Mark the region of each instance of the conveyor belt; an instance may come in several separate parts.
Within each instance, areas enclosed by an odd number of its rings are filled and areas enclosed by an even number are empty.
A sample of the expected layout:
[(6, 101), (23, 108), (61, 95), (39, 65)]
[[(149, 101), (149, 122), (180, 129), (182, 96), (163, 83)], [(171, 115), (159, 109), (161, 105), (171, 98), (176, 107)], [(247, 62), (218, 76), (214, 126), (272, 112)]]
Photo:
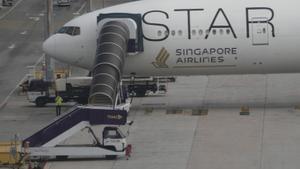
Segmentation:
[(129, 37), (129, 32), (127, 26), (121, 22), (115, 21), (111, 21), (104, 24), (97, 41), (97, 49), (94, 67), (92, 71), (92, 75), (93, 79), (90, 91), (89, 102), (90, 105), (96, 105), (113, 106), (116, 101), (116, 96), (118, 92), (120, 80), (123, 72), (124, 60), (127, 54), (127, 45)]

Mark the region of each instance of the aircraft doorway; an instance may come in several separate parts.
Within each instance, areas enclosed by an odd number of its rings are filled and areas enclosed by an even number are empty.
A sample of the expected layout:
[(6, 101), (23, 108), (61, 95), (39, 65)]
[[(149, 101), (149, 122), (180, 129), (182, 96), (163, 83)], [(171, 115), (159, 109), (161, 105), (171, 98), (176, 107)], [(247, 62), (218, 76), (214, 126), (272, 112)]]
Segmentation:
[(253, 46), (262, 45), (269, 45), (269, 37), (268, 22), (263, 22), (269, 18), (261, 17), (253, 17), (252, 20), (253, 21), (252, 28), (252, 42)]

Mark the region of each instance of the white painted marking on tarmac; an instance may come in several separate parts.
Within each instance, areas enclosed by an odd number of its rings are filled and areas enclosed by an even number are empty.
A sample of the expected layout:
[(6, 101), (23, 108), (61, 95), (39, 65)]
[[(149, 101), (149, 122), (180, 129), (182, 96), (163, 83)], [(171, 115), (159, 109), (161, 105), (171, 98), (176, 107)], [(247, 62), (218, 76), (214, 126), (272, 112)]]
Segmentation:
[(0, 20), (4, 18), (14, 10), (23, 0), (19, 0), (13, 7), (1, 16), (0, 15)]
[(35, 21), (39, 21), (41, 19), (38, 17), (30, 17), (28, 18)]
[(8, 48), (10, 49), (14, 49), (16, 45), (15, 44), (11, 44)]
[(35, 63), (34, 66), (36, 66), (44, 59), (45, 55), (44, 53)]
[(86, 6), (87, 2), (85, 1), (82, 5), (79, 10), (72, 14), (75, 15), (80, 15), (80, 13), (84, 8)]
[(0, 110), (4, 108), (7, 104), (8, 101), (11, 96), (19, 87), (25, 80), (27, 77), (28, 76), (24, 76), (21, 81), (20, 80), (18, 84), (13, 90), (12, 89), (8, 95), (0, 105)]
[(27, 33), (27, 31), (24, 31), (19, 34), (23, 35), (26, 35)]
[[(28, 75), (26, 74), (19, 82), (13, 90), (11, 91), (10, 92), (8, 95), (0, 105), (0, 110), (4, 108), (6, 106), (9, 99), (12, 95), (19, 87), (26, 79), (27, 77), (28, 79)], [(43, 54), (36, 62), (34, 65), (35, 66), (39, 64), (45, 56), (45, 54)]]
[(45, 14), (44, 13), (40, 13), (39, 16), (45, 16)]

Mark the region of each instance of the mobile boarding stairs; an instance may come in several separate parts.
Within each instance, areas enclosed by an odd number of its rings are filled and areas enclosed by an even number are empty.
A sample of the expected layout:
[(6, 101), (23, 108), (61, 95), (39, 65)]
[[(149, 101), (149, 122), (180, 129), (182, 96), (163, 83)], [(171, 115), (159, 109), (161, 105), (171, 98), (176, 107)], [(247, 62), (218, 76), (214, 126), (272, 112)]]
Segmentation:
[[(105, 156), (109, 158), (119, 156), (125, 156), (127, 146), (126, 137), (117, 126), (126, 124), (127, 122), (128, 105), (123, 105), (123, 107), (119, 107), (115, 109), (104, 109), (104, 107), (77, 107), (73, 110), (59, 118), (55, 119), (52, 123), (45, 127), (23, 141), (23, 145), (29, 144), (29, 154), (31, 158), (97, 158)], [(62, 145), (62, 142), (76, 133), (87, 129), (93, 140), (93, 144), (75, 145)], [(94, 125), (111, 125), (103, 128), (102, 138), (101, 142), (92, 129)]]
[[(104, 156), (109, 157), (124, 156), (128, 151), (125, 135), (116, 127), (105, 127), (102, 134), (102, 141), (99, 140), (91, 127), (95, 125), (111, 125), (118, 126), (127, 124), (127, 117), (129, 110), (130, 104), (125, 102), (125, 98), (126, 92), (122, 91), (121, 79), (123, 74), (123, 70), (125, 58), (143, 51), (142, 18), (140, 14), (116, 13), (110, 13), (108, 14), (100, 14), (97, 19), (100, 30), (97, 42), (97, 48), (94, 65), (91, 74), (93, 78), (90, 90), (88, 106), (80, 106), (65, 114), (23, 141), (23, 144), (29, 145), (29, 155), (32, 157), (47, 158), (60, 157), (67, 158), (78, 157), (82, 158), (91, 157), (99, 157)], [(84, 129), (88, 130), (94, 140), (94, 144), (90, 145), (61, 145), (62, 142), (73, 135), (77, 132)]]

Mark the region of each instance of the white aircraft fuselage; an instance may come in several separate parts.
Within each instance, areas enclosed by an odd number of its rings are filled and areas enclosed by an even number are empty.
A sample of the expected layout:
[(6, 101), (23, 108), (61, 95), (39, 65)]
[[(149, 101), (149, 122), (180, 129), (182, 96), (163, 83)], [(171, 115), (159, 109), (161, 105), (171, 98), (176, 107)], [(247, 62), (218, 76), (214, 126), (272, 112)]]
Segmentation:
[(144, 51), (133, 55), (128, 55), (125, 60), (124, 73), (128, 75), (134, 73), (139, 76), (170, 75), (202, 75), (225, 74), (254, 74), (277, 73), (293, 73), (300, 72), (300, 20), (299, 9), (300, 2), (296, 0), (279, 1), (275, 0), (270, 1), (254, 0), (249, 1), (233, 0), (224, 1), (212, 0), (201, 1), (197, 0), (166, 0), (162, 1), (138, 1), (119, 5), (95, 11), (78, 17), (65, 24), (65, 27), (80, 27), (80, 33), (74, 36), (64, 33), (57, 33), (51, 36), (44, 44), (44, 51), (49, 55), (61, 61), (91, 70), (94, 64), (98, 36), (100, 31), (97, 21), (98, 14), (117, 13), (130, 13), (142, 15), (142, 20)]

